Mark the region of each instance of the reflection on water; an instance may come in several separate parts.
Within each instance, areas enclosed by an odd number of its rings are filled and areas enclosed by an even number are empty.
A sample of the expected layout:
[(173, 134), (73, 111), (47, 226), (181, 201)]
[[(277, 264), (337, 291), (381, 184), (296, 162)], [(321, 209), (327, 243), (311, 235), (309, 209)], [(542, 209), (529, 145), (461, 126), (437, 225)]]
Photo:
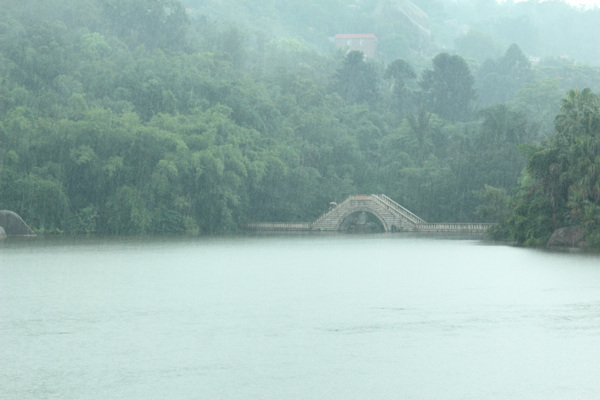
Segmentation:
[(88, 238), (9, 240), (0, 243), (0, 398), (5, 399), (133, 399), (242, 399), (265, 398), (340, 399), (598, 399), (600, 393), (600, 258), (596, 255), (554, 253), (483, 244), (475, 240), (453, 240), (409, 237), (405, 235), (315, 236), (237, 237), (201, 239), (163, 238)]

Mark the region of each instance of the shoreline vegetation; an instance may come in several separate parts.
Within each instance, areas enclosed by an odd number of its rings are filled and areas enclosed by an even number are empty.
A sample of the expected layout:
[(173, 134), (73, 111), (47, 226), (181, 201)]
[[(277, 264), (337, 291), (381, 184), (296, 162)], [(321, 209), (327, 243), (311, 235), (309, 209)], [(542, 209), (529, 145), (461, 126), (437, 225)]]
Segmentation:
[[(581, 10), (559, 2), (488, 3), (480, 15), (480, 0), (446, 3), (421, 0), (399, 3), (369, 0), (350, 8), (327, 2), (308, 1), (245, 7), (243, 1), (145, 0), (143, 8), (134, 0), (33, 0), (29, 2), (6, 0), (0, 18), (0, 208), (17, 212), (36, 234), (165, 235), (215, 235), (242, 232), (250, 221), (295, 223), (314, 220), (335, 203), (357, 193), (384, 193), (428, 221), (496, 223), (490, 237), (526, 246), (546, 246), (554, 232), (570, 231), (553, 240), (590, 248), (600, 248), (600, 70), (595, 40), (600, 9)], [(375, 34), (379, 41), (375, 58), (337, 49), (331, 37), (348, 32)], [(556, 38), (552, 15), (567, 18), (576, 29)], [(580, 27), (591, 43), (574, 40)]]
[(326, 232), (307, 231), (303, 232), (293, 231), (288, 232), (284, 231), (239, 231), (235, 233), (204, 234), (168, 233), (126, 234), (117, 235), (113, 234), (87, 233), (46, 233), (37, 235), (0, 237), (0, 244), (12, 246), (31, 246), (32, 243), (46, 245), (76, 244), (89, 245), (94, 243), (103, 244), (115, 242), (135, 243), (140, 244), (156, 241), (162, 244), (187, 242), (192, 241), (200, 243), (205, 241), (222, 240), (237, 240), (241, 238), (251, 240), (255, 238), (306, 238), (346, 236), (351, 237), (358, 237), (368, 240), (384, 237), (402, 240), (409, 239), (459, 240), (477, 241), (485, 245), (528, 248), (555, 253), (577, 253), (595, 255), (600, 254), (600, 249), (596, 247), (590, 247), (569, 243), (563, 243), (552, 245), (520, 245), (514, 240), (492, 238), (489, 234), (480, 233), (420, 232), (389, 232), (367, 233)]

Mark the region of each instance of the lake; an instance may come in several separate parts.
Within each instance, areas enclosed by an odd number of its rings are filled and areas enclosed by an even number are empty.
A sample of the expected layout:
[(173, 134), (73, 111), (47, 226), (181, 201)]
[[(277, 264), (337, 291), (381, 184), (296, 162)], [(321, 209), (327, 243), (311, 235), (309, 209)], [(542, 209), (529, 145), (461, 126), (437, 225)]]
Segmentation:
[(56, 238), (8, 239), (0, 242), (0, 399), (43, 399), (512, 399), (600, 399), (600, 256), (574, 252), (553, 252), (487, 244), (480, 241), (390, 234), (365, 235), (327, 235), (196, 238)]

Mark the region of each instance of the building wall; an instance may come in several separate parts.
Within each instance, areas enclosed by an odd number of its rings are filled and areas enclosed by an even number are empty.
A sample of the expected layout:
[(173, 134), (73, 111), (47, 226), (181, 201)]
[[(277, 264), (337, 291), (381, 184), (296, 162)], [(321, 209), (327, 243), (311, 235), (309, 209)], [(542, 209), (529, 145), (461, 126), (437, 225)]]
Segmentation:
[(343, 35), (339, 34), (341, 35), (336, 35), (335, 40), (336, 48), (344, 50), (347, 52), (354, 51), (362, 51), (366, 57), (370, 58), (374, 58), (376, 54), (377, 48), (377, 43), (378, 39), (373, 35)]

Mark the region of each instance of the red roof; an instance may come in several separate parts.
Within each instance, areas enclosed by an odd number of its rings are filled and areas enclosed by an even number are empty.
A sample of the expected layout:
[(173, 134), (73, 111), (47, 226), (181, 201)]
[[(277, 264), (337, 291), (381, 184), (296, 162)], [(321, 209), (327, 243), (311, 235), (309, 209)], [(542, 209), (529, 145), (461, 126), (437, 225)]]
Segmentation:
[(336, 34), (334, 38), (337, 39), (372, 39), (378, 42), (378, 38), (373, 34)]

